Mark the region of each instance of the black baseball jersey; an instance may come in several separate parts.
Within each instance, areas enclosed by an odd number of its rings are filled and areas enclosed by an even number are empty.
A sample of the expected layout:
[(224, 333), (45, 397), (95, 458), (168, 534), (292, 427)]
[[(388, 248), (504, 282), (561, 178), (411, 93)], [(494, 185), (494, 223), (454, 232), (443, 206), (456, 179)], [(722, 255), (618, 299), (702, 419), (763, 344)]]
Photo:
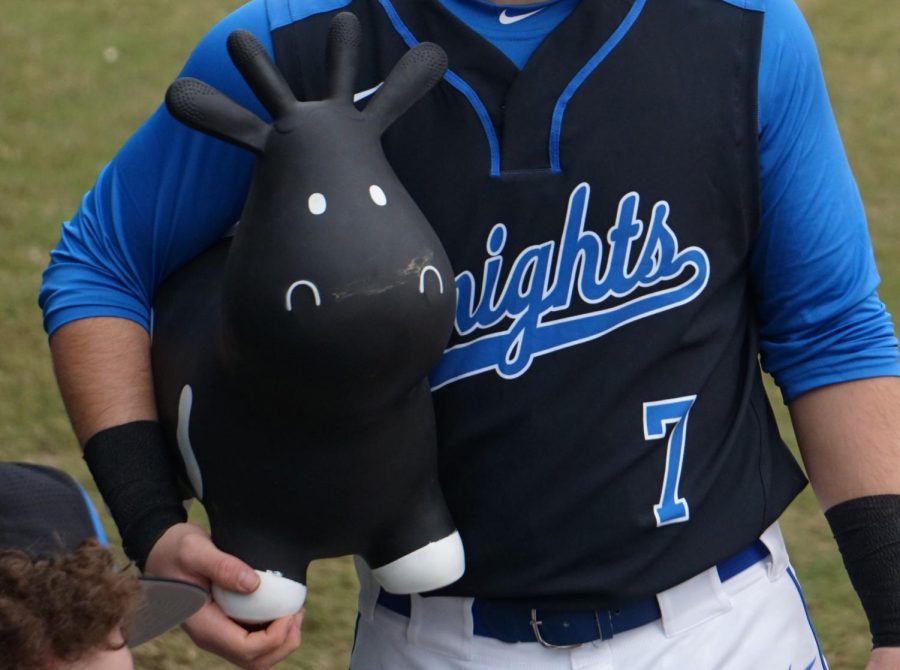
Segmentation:
[[(521, 71), (434, 0), (356, 0), (338, 5), (361, 18), (364, 37), (357, 91), (376, 87), (407, 48), (419, 41), (435, 41), (448, 52), (450, 70), (441, 83), (385, 134), (387, 158), (444, 243), (457, 278), (458, 311), (449, 347), (431, 377), (437, 420), (442, 485), (467, 551), (467, 574), (442, 594), (521, 600), (537, 604), (613, 606), (657, 593), (705, 569), (747, 545), (775, 520), (806, 482), (780, 438), (762, 385), (747, 267), (759, 216), (756, 86), (763, 15), (720, 0), (582, 2), (542, 44)], [(326, 80), (320, 66), (331, 10), (274, 30), (276, 59), (300, 100), (321, 98)]]
[[(654, 594), (701, 571), (749, 543), (774, 521), (804, 485), (804, 477), (780, 439), (763, 389), (747, 274), (748, 253), (759, 221), (756, 85), (763, 15), (716, 0), (582, 2), (519, 71), (434, 0), (356, 1), (344, 7), (361, 17), (364, 35), (359, 90), (374, 87), (405, 50), (418, 41), (438, 42), (449, 54), (450, 70), (444, 81), (387, 133), (384, 142), (388, 159), (441, 238), (457, 276), (458, 313), (450, 346), (431, 378), (438, 424), (442, 484), (467, 552), (467, 574), (441, 593), (565, 604), (615, 605)], [(277, 29), (273, 34), (277, 60), (300, 99), (320, 97), (324, 79), (318, 65), (331, 12)]]

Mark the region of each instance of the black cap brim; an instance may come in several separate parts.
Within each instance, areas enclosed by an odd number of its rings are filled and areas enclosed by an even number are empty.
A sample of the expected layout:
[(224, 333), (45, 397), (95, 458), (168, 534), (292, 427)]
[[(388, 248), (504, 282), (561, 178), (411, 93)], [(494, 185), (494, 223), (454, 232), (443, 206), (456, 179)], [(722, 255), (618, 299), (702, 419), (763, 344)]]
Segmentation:
[(128, 646), (134, 648), (158, 636), (181, 623), (194, 614), (208, 602), (210, 596), (206, 590), (194, 584), (182, 581), (153, 577), (140, 577), (139, 581), (142, 587), (143, 595), (142, 603), (137, 611), (127, 636)]

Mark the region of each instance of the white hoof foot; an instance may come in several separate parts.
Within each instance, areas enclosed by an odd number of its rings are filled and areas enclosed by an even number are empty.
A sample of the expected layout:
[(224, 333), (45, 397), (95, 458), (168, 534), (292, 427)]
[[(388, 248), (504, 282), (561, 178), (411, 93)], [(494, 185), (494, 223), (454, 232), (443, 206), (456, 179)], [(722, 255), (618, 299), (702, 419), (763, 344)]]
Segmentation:
[(225, 590), (214, 584), (212, 588), (212, 596), (214, 600), (230, 618), (240, 622), (252, 624), (265, 623), (281, 617), (294, 614), (304, 605), (307, 590), (306, 586), (298, 582), (282, 577), (278, 572), (255, 570), (260, 577), (260, 583), (257, 589), (249, 594), (241, 594)]
[(382, 567), (372, 570), (372, 573), (385, 590), (397, 594), (407, 594), (425, 592), (437, 589), (455, 582), (463, 575), (465, 568), (464, 548), (458, 532), (454, 531), (451, 535), (420, 548)]

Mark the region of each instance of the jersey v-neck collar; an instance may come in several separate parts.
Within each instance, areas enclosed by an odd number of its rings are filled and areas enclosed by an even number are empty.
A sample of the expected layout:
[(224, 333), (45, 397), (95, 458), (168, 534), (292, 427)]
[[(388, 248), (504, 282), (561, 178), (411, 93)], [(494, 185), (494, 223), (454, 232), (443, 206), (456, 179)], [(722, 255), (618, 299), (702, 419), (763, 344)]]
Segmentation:
[(580, 3), (543, 41), (521, 71), (493, 45), (449, 11), (439, 0), (379, 0), (395, 29), (410, 47), (422, 41), (432, 41), (441, 45), (448, 54), (449, 68), (444, 79), (466, 97), (482, 124), (491, 156), (491, 175), (497, 177), (527, 173), (563, 171), (560, 154), (560, 135), (567, 105), (584, 81), (615, 48), (638, 18), (646, 0), (593, 0)]

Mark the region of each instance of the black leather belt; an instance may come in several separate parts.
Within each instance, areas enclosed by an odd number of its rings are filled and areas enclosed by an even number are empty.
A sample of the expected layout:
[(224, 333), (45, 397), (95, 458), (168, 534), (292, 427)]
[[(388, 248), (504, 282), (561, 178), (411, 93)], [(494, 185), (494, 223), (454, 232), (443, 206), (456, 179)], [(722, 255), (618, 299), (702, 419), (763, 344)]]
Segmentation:
[[(472, 606), (474, 634), (507, 642), (538, 642), (546, 647), (559, 648), (572, 647), (592, 641), (610, 639), (616, 634), (642, 626), (659, 619), (661, 615), (657, 600), (653, 597), (617, 609), (596, 609), (562, 610), (540, 609), (475, 598)], [(767, 557), (770, 551), (758, 540), (746, 548), (716, 565), (720, 580), (724, 582)], [(378, 604), (401, 615), (410, 617), (411, 605), (409, 596), (392, 594), (381, 589), (377, 599)]]

